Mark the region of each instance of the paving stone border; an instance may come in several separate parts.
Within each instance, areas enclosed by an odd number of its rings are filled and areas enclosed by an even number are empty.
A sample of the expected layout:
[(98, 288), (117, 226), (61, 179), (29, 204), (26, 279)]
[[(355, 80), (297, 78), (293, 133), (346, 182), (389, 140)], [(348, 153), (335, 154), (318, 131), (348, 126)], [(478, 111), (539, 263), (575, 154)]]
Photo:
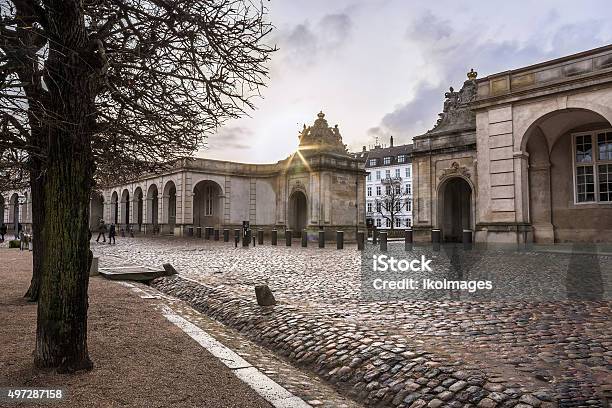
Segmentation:
[(222, 287), (212, 287), (178, 276), (158, 278), (150, 285), (158, 290), (187, 302), (195, 309), (245, 334), (248, 338), (289, 359), (294, 364), (311, 369), (355, 400), (371, 407), (430, 408), (446, 407), (461, 408), (477, 407), (482, 408), (538, 407), (545, 408), (556, 406), (553, 395), (549, 389), (528, 389), (523, 386), (506, 382), (502, 379), (489, 377), (476, 367), (444, 359), (414, 344), (402, 344), (403, 337), (373, 330), (346, 320), (330, 318), (315, 312), (302, 310), (295, 306), (281, 303), (274, 306), (259, 307), (254, 299), (247, 299)]

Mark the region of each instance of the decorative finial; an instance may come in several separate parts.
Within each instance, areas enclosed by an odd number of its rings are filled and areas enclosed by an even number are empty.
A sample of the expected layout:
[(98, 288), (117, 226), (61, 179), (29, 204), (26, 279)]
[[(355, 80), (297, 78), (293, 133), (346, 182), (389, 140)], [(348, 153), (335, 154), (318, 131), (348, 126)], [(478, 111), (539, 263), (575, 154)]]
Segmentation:
[(471, 80), (475, 80), (477, 77), (478, 73), (472, 68), (467, 74), (468, 79)]
[(321, 110), (318, 115), (317, 114), (318, 118), (322, 119), (326, 116), (325, 115)]

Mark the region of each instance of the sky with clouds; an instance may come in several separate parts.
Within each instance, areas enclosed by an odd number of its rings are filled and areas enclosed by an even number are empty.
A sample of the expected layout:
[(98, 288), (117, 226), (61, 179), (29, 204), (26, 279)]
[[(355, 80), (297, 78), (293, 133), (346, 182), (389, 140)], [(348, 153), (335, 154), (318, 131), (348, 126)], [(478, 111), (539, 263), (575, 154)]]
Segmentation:
[(272, 0), (266, 3), (270, 20), (275, 28), (268, 41), (279, 48), (269, 63), (270, 77), (260, 99), (256, 100), (257, 109), (247, 117), (231, 121), (208, 138), (208, 148), (198, 153), (199, 157), (255, 163), (272, 163), (285, 158), (297, 149), (298, 134), (304, 123), (310, 125), (322, 109), (331, 126), (338, 124), (344, 141), (352, 151), (360, 150), (362, 145), (372, 145), (379, 136), (381, 143), (388, 143), (389, 135), (393, 135), (396, 143), (410, 143), (412, 137), (432, 128), (442, 107), (445, 93), (449, 86), (460, 88), (470, 68), (474, 68), (481, 77), (612, 43), (612, 2), (608, 0), (538, 0), (493, 1), (489, 0), (458, 1), (454, 0), (421, 1), (407, 0)]

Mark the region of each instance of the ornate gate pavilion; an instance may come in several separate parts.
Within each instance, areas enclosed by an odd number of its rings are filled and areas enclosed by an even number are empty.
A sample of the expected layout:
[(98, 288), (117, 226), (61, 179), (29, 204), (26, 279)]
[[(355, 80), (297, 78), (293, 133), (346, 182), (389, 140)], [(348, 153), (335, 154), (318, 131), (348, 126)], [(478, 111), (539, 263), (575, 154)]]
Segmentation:
[(422, 241), (430, 240), (430, 229), (440, 229), (444, 241), (459, 241), (463, 229), (474, 230), (476, 242), (520, 243), (525, 242), (612, 242), (612, 45), (479, 79), (472, 69), (460, 91), (447, 91), (443, 110), (436, 126), (425, 134), (415, 137), (413, 153), (414, 203), (413, 212), (415, 238)]
[(344, 230), (346, 239), (354, 239), (356, 228), (365, 228), (365, 157), (348, 154), (337, 125), (330, 128), (322, 111), (312, 126), (304, 127), (299, 136), (299, 150), (287, 158), (274, 164), (251, 164), (205, 159), (183, 159), (165, 173), (144, 177), (127, 184), (107, 186), (91, 200), (91, 225), (95, 226), (99, 217), (124, 229), (129, 224), (137, 231), (145, 233), (159, 232), (180, 235), (186, 234), (188, 227), (240, 228), (242, 221), (249, 221), (252, 227), (268, 229), (292, 229), (297, 236), (304, 228), (313, 236), (323, 229), (329, 238), (335, 238), (335, 230)]

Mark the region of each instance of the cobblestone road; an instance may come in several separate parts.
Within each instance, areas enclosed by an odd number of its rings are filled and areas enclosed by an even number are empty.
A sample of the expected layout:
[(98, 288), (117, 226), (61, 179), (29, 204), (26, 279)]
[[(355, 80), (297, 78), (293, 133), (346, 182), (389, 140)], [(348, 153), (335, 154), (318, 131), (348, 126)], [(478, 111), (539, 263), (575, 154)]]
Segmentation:
[[(459, 271), (472, 279), (487, 277), (496, 281), (498, 287), (495, 298), (480, 299), (450, 291), (436, 297), (367, 301), (362, 291), (361, 254), (349, 245), (345, 250), (308, 248), (263, 245), (246, 249), (223, 243), (202, 240), (144, 239), (124, 238), (115, 246), (92, 243), (93, 251), (101, 257), (101, 267), (131, 264), (156, 266), (169, 262), (184, 276), (252, 301), (254, 285), (267, 282), (280, 302), (294, 308), (308, 318), (334, 321), (374, 330), (382, 337), (411, 344), (467, 370), (478, 370), (490, 379), (483, 392), (494, 396), (477, 399), (482, 406), (510, 406), (523, 403), (536, 407), (558, 397), (561, 406), (602, 406), (612, 390), (612, 348), (611, 295), (612, 259), (607, 256), (572, 255), (530, 252), (516, 253), (500, 251), (457, 256), (445, 249), (439, 252), (424, 251), (437, 264), (436, 272), (445, 277), (452, 276)], [(449, 378), (436, 384), (433, 380), (419, 386), (401, 402), (395, 405), (411, 406), (418, 402), (432, 407), (464, 392), (460, 378)], [(512, 388), (533, 391), (540, 401), (512, 399)], [(403, 245), (391, 243), (389, 254), (403, 254)], [(577, 285), (587, 296), (579, 297), (572, 293)], [(409, 401), (412, 394), (422, 395), (421, 399)], [(442, 397), (429, 398), (432, 389)], [(457, 269), (457, 258), (463, 264)]]

